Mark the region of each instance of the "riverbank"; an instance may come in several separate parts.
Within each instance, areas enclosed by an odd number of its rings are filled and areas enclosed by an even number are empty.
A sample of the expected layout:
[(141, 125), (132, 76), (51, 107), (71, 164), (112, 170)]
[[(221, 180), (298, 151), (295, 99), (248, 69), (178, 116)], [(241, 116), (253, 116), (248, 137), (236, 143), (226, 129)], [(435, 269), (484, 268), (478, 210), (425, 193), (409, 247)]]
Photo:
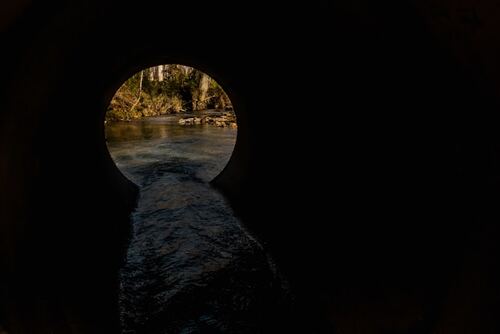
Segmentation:
[(187, 125), (185, 126), (194, 125), (206, 124), (213, 125), (219, 127), (226, 127), (237, 128), (236, 117), (234, 113), (230, 112), (224, 112), (219, 115), (210, 114), (212, 115), (199, 115), (183, 117), (179, 119), (178, 123), (181, 125)]
[(226, 127), (237, 128), (236, 116), (234, 111), (225, 109), (209, 109), (205, 110), (192, 112), (184, 112), (172, 113), (172, 112), (142, 116), (137, 116), (132, 118), (120, 119), (106, 119), (105, 124), (125, 122), (131, 122), (145, 120), (152, 120), (160, 118), (177, 119), (177, 123), (180, 125), (199, 125), (204, 124), (213, 125), (219, 127)]

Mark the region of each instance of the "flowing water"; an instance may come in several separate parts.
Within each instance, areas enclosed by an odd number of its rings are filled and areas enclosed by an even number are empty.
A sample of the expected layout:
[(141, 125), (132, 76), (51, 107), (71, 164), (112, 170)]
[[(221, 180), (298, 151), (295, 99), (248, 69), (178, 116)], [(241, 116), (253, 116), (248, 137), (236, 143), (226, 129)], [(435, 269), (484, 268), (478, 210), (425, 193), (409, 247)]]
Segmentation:
[(132, 215), (133, 234), (124, 266), (121, 271), (121, 295), (120, 299), (123, 333), (259, 333), (265, 331), (276, 309), (288, 303), (286, 289), (272, 262), (260, 244), (245, 229), (235, 216), (223, 196), (208, 184), (227, 164), (235, 144), (237, 130), (233, 128), (219, 128), (212, 125), (182, 126), (178, 124), (179, 116), (161, 116), (129, 122), (111, 122), (106, 125), (106, 135), (109, 150), (116, 164), (125, 175), (140, 187), (140, 197), (137, 208)]

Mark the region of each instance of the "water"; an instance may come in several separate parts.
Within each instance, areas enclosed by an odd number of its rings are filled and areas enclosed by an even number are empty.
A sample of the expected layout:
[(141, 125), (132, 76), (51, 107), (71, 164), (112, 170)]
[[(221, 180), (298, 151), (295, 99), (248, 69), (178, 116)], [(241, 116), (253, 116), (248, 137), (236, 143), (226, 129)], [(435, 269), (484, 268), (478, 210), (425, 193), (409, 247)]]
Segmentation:
[(262, 247), (242, 226), (223, 197), (208, 184), (227, 164), (235, 144), (237, 129), (221, 128), (209, 125), (182, 126), (177, 124), (179, 116), (164, 116), (129, 122), (115, 122), (106, 124), (106, 133), (109, 151), (120, 170), (140, 187), (141, 193), (138, 206), (132, 216), (133, 235), (129, 248), (125, 265), (121, 271), (121, 295), (120, 299), (123, 333), (259, 333), (265, 331), (278, 307), (282, 308), (288, 301), (287, 293), (273, 263)]

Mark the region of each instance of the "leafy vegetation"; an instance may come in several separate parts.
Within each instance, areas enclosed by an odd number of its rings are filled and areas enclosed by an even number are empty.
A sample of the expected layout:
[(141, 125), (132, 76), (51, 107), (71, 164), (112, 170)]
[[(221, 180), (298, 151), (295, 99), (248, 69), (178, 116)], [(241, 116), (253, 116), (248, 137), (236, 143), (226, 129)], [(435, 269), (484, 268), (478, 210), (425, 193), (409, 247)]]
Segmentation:
[(106, 121), (128, 120), (137, 119), (143, 117), (183, 112), (192, 112), (210, 109), (217, 109), (232, 110), (231, 102), (223, 90), (214, 80), (204, 73), (193, 68), (175, 64), (173, 65), (161, 65), (147, 69), (135, 74), (120, 87), (110, 103), (106, 117)]

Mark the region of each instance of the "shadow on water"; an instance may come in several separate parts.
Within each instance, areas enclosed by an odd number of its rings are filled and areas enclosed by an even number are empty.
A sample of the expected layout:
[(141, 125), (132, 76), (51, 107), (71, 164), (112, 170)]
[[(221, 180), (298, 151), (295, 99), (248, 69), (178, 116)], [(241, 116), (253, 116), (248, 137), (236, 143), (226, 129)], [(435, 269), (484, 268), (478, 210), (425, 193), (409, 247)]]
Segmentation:
[(132, 216), (133, 232), (125, 264), (121, 271), (121, 314), (124, 333), (258, 333), (266, 330), (278, 307), (282, 308), (289, 303), (288, 293), (273, 263), (262, 247), (242, 226), (223, 197), (207, 183), (224, 168), (229, 159), (235, 144), (237, 130), (233, 128), (220, 128), (210, 125), (181, 126), (177, 123), (180, 115), (148, 118), (130, 122), (111, 122), (106, 125), (106, 135), (109, 150), (115, 162), (122, 172), (140, 187), (141, 193), (137, 208)]

